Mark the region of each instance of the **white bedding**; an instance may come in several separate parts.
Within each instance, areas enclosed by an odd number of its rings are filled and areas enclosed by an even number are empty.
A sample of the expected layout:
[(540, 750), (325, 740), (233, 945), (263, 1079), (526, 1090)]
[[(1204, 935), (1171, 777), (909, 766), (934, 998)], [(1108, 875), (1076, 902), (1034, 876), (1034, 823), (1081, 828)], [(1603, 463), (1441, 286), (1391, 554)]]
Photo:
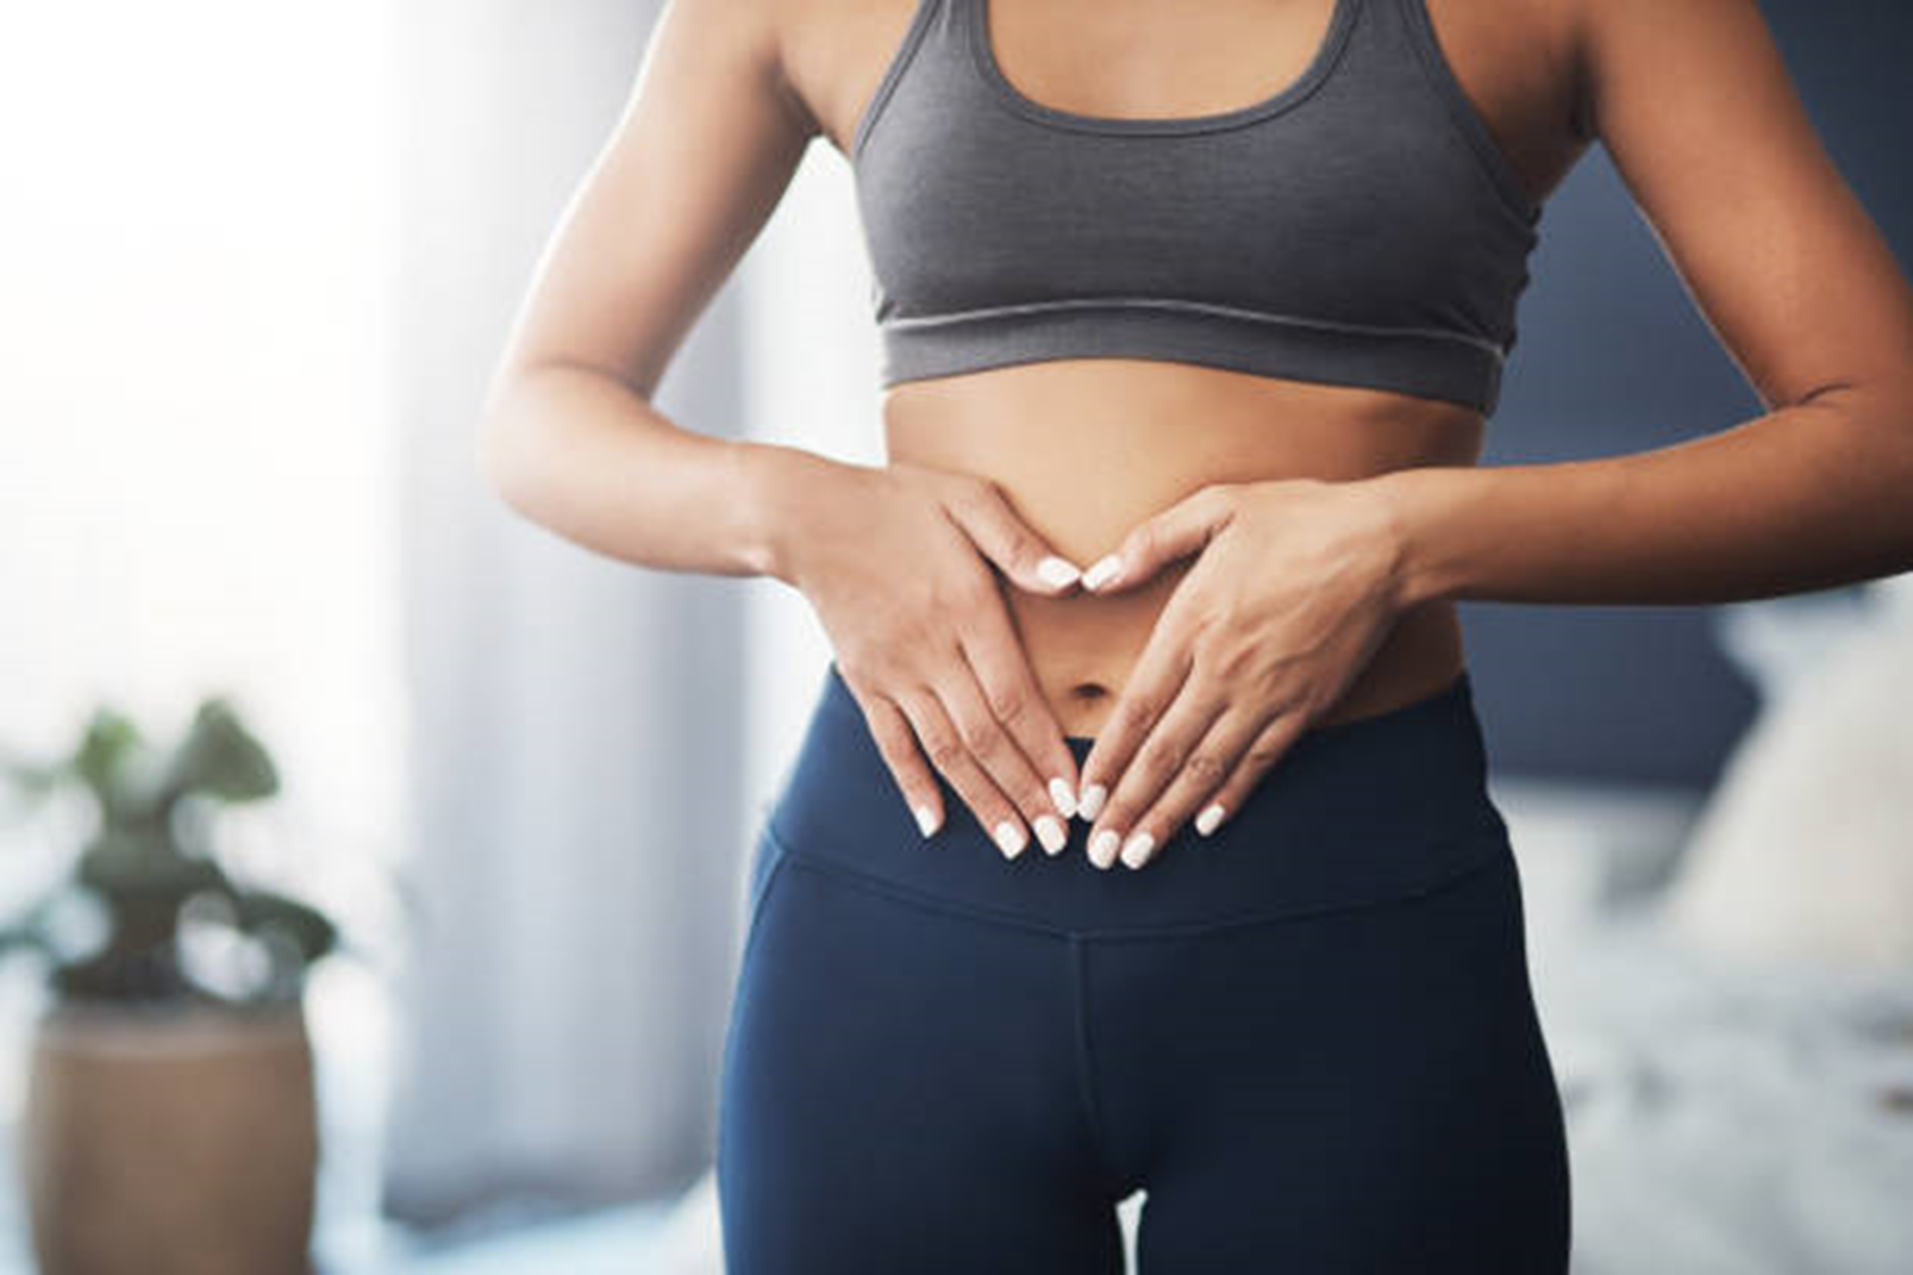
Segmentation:
[(1577, 1273), (1591, 1275), (1668, 1271), (1688, 1275), (1904, 1275), (1913, 1269), (1913, 990), (1905, 979), (1831, 979), (1715, 967), (1665, 941), (1645, 914), (1553, 941), (1535, 953), (1536, 991), (1567, 1108), (1575, 1206)]
[(1816, 974), (1800, 966), (1757, 966), (1715, 958), (1681, 942), (1659, 917), (1656, 885), (1696, 810), (1695, 800), (1676, 794), (1503, 782), (1495, 787), (1522, 864), (1534, 991), (1567, 1109), (1574, 1196), (1576, 1275), (1728, 1275), (1906, 1275), (1913, 1270), (1913, 971), (1873, 975)]

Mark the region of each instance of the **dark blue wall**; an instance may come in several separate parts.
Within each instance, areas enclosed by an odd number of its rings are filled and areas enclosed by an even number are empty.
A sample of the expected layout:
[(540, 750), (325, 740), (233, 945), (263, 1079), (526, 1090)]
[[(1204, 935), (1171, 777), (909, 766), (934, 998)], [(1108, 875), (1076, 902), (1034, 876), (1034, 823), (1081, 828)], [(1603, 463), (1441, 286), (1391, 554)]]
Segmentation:
[[(1694, 307), (1602, 148), (1597, 145), (1550, 201), (1521, 314), (1521, 331), (1482, 464), (1537, 463), (1640, 451), (1724, 428), (1760, 413), (1762, 405)], [(1753, 685), (1726, 659), (1712, 633), (1722, 607), (1547, 606), (1470, 601), (1461, 604), (1471, 669), (1496, 771), (1708, 786), (1759, 704)], [(1833, 158), (1905, 263), (1913, 258), (1913, 4), (1769, 0), (1762, 6), (1806, 106)]]

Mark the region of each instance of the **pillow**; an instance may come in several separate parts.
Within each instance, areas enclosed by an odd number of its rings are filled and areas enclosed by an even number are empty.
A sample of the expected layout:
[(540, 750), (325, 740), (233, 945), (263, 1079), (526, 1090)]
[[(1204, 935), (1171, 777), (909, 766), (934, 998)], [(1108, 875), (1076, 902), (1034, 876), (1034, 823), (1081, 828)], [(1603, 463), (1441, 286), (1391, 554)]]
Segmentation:
[(1732, 957), (1868, 969), (1913, 964), (1913, 608), (1880, 607), (1879, 622), (1848, 634), (1779, 685), (1731, 757), (1692, 829), (1675, 879), (1664, 896), (1660, 920), (1676, 938)]

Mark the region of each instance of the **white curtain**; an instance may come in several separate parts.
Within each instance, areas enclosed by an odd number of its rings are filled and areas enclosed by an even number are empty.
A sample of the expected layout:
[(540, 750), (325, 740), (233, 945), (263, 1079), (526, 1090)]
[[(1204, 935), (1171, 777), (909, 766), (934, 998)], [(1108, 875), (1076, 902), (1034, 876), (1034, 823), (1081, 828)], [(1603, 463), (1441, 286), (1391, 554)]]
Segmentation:
[[(651, 0), (541, 5), (522, 0), (420, 0), (406, 7), (400, 47), (403, 229), (396, 292), (403, 457), (400, 468), (410, 814), (409, 878), (417, 912), (397, 996), (397, 1076), (386, 1123), (384, 1209), (397, 1218), (430, 1224), (499, 1200), (583, 1203), (669, 1194), (706, 1165), (714, 1138), (715, 1084), (732, 962), (737, 880), (754, 813), (743, 795), (745, 581), (647, 571), (587, 551), (515, 516), (479, 482), (472, 456), (482, 390), (538, 251), (628, 93), (658, 6)], [(737, 290), (727, 288), (700, 322), (660, 388), (658, 406), (684, 426), (723, 437), (743, 432)]]

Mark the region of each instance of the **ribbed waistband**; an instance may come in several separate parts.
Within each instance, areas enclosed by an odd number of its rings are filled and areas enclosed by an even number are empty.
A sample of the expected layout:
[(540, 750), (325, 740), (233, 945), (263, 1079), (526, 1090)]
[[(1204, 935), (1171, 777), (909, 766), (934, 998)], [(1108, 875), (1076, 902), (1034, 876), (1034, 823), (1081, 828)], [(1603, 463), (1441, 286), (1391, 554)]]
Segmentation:
[(1278, 377), (1351, 383), (1399, 390), (1464, 403), (1492, 417), (1498, 404), (1505, 352), (1486, 339), (1435, 328), (1385, 328), (1333, 323), (1320, 319), (1147, 300), (1087, 299), (1064, 302), (997, 307), (954, 314), (895, 318), (881, 322), (884, 384), (1040, 360), (1093, 357), (1172, 359)]
[[(872, 886), (966, 912), (1065, 932), (1152, 931), (1290, 916), (1384, 902), (1426, 891), (1509, 852), (1507, 827), (1486, 789), (1486, 752), (1467, 671), (1435, 694), (1378, 714), (1315, 727), (1302, 735), (1263, 777), (1240, 809), (1204, 839), (1185, 823), (1142, 869), (1095, 867), (1085, 853), (1090, 823), (1068, 820), (1069, 844), (1058, 856), (1046, 855), (1033, 839), (1017, 859), (1006, 859), (953, 788), (939, 775), (946, 820), (937, 835), (923, 839), (850, 691), (833, 661), (828, 666), (799, 750), (767, 817), (768, 853)], [(1080, 766), (1094, 740), (1071, 735), (1066, 741)]]

